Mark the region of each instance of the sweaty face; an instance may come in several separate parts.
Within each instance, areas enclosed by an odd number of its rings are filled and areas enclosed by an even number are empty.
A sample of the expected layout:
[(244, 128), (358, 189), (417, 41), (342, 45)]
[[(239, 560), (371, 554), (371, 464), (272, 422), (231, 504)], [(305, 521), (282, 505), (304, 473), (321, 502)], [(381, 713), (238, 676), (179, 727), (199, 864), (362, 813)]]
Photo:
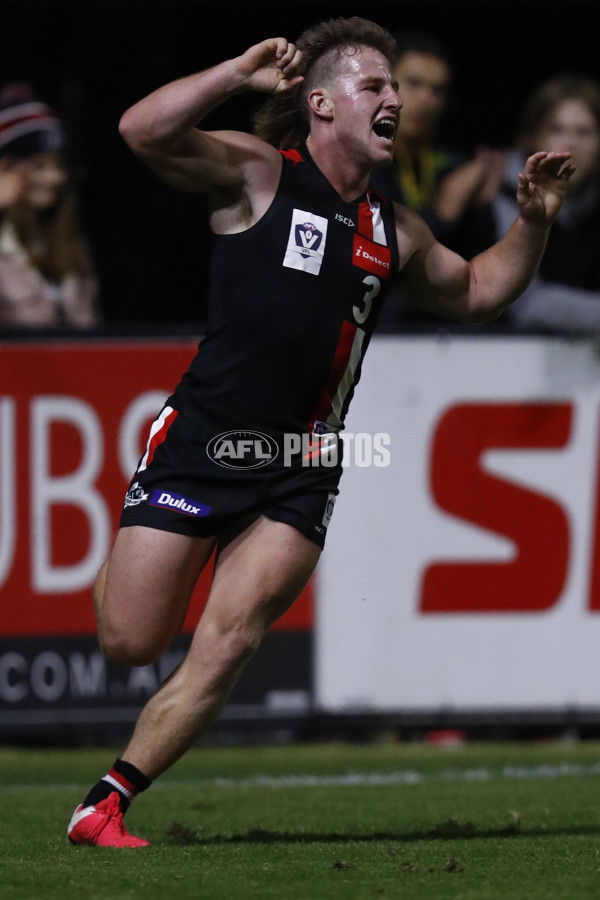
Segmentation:
[(358, 157), (363, 156), (370, 166), (388, 165), (392, 159), (399, 112), (401, 103), (389, 62), (385, 56), (373, 48), (363, 47), (356, 52), (350, 50), (342, 55), (336, 70), (336, 74), (327, 91), (333, 106), (334, 114), (333, 123), (337, 139), (343, 142), (345, 148)]
[(406, 52), (399, 60), (394, 68), (394, 76), (398, 83), (398, 89), (403, 105), (400, 123), (399, 134), (409, 142), (427, 141), (431, 138), (446, 104), (451, 74), (447, 63), (443, 60), (425, 53), (415, 52)]
[(569, 151), (572, 155), (572, 162), (577, 168), (571, 179), (571, 185), (580, 183), (597, 171), (600, 164), (600, 128), (598, 122), (585, 102), (578, 98), (571, 98), (563, 101), (555, 106), (544, 124), (535, 135), (534, 140), (535, 148), (550, 151)]

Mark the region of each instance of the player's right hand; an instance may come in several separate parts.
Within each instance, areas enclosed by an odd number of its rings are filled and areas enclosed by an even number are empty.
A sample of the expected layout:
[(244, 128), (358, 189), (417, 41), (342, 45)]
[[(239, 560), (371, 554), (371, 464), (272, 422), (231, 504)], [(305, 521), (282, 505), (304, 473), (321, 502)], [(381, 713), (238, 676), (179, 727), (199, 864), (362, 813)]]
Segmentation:
[(249, 89), (267, 93), (273, 93), (289, 89), (302, 81), (303, 73), (305, 67), (301, 52), (285, 38), (280, 37), (265, 40), (258, 44), (251, 47), (235, 61), (237, 70), (243, 78), (245, 87)]

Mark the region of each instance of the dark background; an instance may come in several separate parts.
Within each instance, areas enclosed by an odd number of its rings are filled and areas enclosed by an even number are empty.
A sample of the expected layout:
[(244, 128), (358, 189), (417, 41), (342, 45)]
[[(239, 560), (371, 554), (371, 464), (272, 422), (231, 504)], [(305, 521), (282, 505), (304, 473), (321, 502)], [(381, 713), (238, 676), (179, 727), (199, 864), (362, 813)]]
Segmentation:
[[(109, 328), (171, 331), (197, 329), (205, 317), (208, 233), (204, 198), (169, 189), (135, 159), (117, 134), (118, 119), (127, 107), (159, 85), (236, 55), (263, 38), (281, 34), (293, 40), (307, 25), (334, 16), (361, 15), (375, 20), (394, 31), (404, 28), (425, 28), (444, 39), (455, 56), (455, 84), (451, 115), (443, 128), (448, 142), (466, 151), (483, 142), (500, 147), (510, 145), (516, 131), (522, 99), (539, 82), (559, 72), (574, 71), (600, 78), (597, 14), (600, 10), (599, 0), (572, 0), (562, 3), (545, 0), (405, 0), (364, 2), (318, 2), (314, 0), (211, 0), (5, 0), (1, 6), (0, 47), (0, 82), (28, 80), (65, 121), (70, 138), (70, 153), (82, 214), (100, 277), (102, 308)], [(211, 114), (208, 126), (249, 129), (258, 97), (243, 95)]]

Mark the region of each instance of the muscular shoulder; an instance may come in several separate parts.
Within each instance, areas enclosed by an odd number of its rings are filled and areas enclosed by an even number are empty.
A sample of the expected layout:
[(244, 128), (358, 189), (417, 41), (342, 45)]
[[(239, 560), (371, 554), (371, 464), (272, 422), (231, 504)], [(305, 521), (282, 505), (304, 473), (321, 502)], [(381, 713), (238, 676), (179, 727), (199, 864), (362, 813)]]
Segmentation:
[(233, 164), (252, 164), (252, 162), (273, 161), (279, 157), (279, 151), (274, 147), (252, 133), (230, 130), (199, 132), (215, 146), (220, 148), (220, 153), (225, 154)]
[(239, 132), (225, 131), (207, 133), (206, 137), (214, 142), (218, 158), (214, 179), (209, 189), (211, 208), (211, 225), (217, 233), (231, 233), (244, 230), (260, 219), (274, 198), (279, 181), (282, 163), (281, 154), (275, 148), (253, 135)]

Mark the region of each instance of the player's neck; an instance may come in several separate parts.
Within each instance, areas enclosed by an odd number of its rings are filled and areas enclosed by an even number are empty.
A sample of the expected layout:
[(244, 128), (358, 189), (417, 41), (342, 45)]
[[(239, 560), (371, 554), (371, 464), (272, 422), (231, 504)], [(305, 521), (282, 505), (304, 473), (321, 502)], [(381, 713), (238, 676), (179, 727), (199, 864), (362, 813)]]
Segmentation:
[(341, 150), (337, 145), (320, 141), (311, 135), (306, 143), (313, 160), (328, 181), (345, 202), (352, 202), (364, 194), (368, 185), (370, 171), (353, 163)]

